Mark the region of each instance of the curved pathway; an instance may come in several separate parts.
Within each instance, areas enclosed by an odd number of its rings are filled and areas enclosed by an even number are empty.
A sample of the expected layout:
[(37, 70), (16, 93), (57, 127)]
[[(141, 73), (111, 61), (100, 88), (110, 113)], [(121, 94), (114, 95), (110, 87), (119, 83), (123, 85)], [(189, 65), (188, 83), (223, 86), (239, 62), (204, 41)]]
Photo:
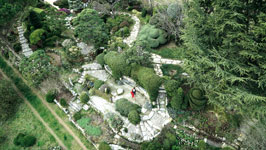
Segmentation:
[[(63, 149), (67, 149), (67, 148), (59, 138), (49, 126), (41, 117), (34, 107), (33, 107), (23, 95), (17, 88), (13, 82), (11, 82), (13, 87), (18, 94), (23, 100), (26, 104), (31, 110), (36, 118), (40, 120), (41, 122), (52, 136), (55, 138), (58, 143)], [(10, 79), (6, 76), (5, 72), (4, 74), (0, 68), (0, 72), (4, 77), (5, 78), (10, 81)]]

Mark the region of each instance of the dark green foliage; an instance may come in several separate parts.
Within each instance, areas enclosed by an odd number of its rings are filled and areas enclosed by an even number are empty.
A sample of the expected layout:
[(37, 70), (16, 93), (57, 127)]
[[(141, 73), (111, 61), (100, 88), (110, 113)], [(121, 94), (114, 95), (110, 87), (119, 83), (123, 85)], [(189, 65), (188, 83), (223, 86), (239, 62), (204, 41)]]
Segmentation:
[(148, 43), (150, 45), (148, 46), (152, 48), (156, 48), (160, 45), (163, 45), (164, 44), (168, 41), (167, 36), (167, 35), (163, 30), (155, 28), (156, 27), (148, 24), (144, 26), (143, 26), (140, 32), (139, 31), (138, 39), (136, 40), (143, 41), (144, 41)]
[(101, 142), (99, 146), (99, 150), (112, 150), (110, 146), (105, 142)]
[(123, 98), (118, 100), (115, 103), (115, 107), (116, 111), (117, 111), (123, 116), (128, 117), (129, 113), (134, 110), (138, 112), (139, 114), (140, 112), (140, 106), (138, 106), (138, 105), (131, 102), (126, 99)]
[(183, 57), (184, 51), (185, 50), (183, 46), (179, 46), (181, 47), (171, 48), (165, 48), (158, 50), (153, 50), (152, 52), (161, 56), (164, 58), (168, 58), (182, 60), (184, 56)]
[(60, 8), (69, 8), (68, 1), (69, 0), (58, 0), (53, 3), (53, 4), (59, 7)]
[(101, 86), (102, 85), (104, 84), (104, 81), (100, 80), (96, 80), (94, 83), (94, 87), (95, 89), (99, 89)]
[(177, 89), (180, 87), (181, 83), (180, 81), (174, 80), (166, 80), (164, 86), (165, 84), (165, 90), (167, 91), (167, 95), (170, 97), (172, 97), (176, 95), (177, 93)]
[(128, 115), (128, 119), (131, 123), (135, 125), (139, 124), (141, 120), (140, 117), (139, 113), (135, 110), (131, 110), (133, 111), (130, 111)]
[(29, 16), (29, 20), (30, 26), (32, 26), (36, 29), (41, 28), (42, 27), (42, 23), (41, 22), (43, 18), (42, 17), (40, 14), (33, 10), (31, 10)]
[(20, 43), (15, 43), (13, 47), (15, 51), (15, 52), (19, 52), (23, 49), (22, 48)]
[(63, 107), (67, 107), (68, 105), (65, 99), (63, 98), (60, 99), (60, 103)]
[(34, 136), (26, 135), (21, 133), (20, 132), (14, 140), (14, 144), (18, 146), (25, 147), (29, 147), (35, 145), (36, 141), (36, 138)]
[(56, 98), (57, 94), (55, 90), (50, 90), (46, 95), (46, 101), (50, 103), (53, 103), (55, 98)]
[(103, 53), (102, 53), (97, 56), (96, 57), (97, 62), (103, 66), (104, 66), (105, 63), (104, 58), (105, 54)]
[(159, 76), (155, 74), (153, 69), (144, 67), (139, 67), (139, 69), (135, 72), (137, 76), (137, 81), (143, 86), (145, 90), (146, 89), (149, 94), (150, 98), (151, 101), (155, 101), (158, 95), (158, 91), (160, 86), (161, 86), (162, 81)]
[(198, 146), (199, 150), (206, 150), (207, 146), (207, 144), (202, 140), (200, 140), (198, 144)]
[[(184, 102), (183, 98), (184, 100), (184, 93), (182, 89), (183, 88), (178, 88), (177, 92), (176, 93), (173, 97), (170, 103), (172, 108), (176, 109), (174, 110), (179, 110), (183, 108), (185, 108), (185, 106), (182, 107), (182, 106)], [(184, 105), (186, 105), (185, 103)]]
[(108, 113), (110, 114), (107, 114), (107, 118), (108, 118), (112, 127), (118, 131), (120, 131), (122, 128), (124, 124), (123, 120), (117, 115), (112, 113)]
[(17, 93), (12, 86), (12, 83), (7, 81), (8, 80), (1, 79), (0, 82), (0, 120), (6, 120), (10, 118), (16, 112), (17, 108), (18, 105), (20, 101), (19, 102), (19, 97)]
[(266, 6), (262, 1), (250, 1), (230, 0), (216, 1), (207, 3), (201, 0), (197, 0), (188, 2), (185, 21), (186, 25), (184, 30), (182, 38), (186, 47), (186, 65), (187, 73), (190, 75), (189, 82), (194, 85), (201, 88), (206, 92), (206, 96), (212, 104), (242, 113), (244, 115), (248, 115), (253, 117), (264, 118), (266, 113), (265, 108), (266, 106), (265, 101), (266, 97), (265, 93), (266, 83), (266, 70), (265, 66), (266, 62), (265, 52), (266, 48), (265, 41), (265, 22), (266, 16), (265, 12)]
[(56, 71), (54, 66), (52, 65), (51, 65), (49, 56), (42, 50), (38, 50), (34, 52), (29, 58), (25, 57), (20, 61), (19, 69), (26, 80), (30, 82), (32, 85), (37, 86), (43, 81), (49, 77), (49, 76), (54, 75)]
[(79, 112), (77, 112), (73, 115), (73, 119), (76, 121), (81, 119), (82, 117), (80, 110)]
[(191, 88), (188, 94), (189, 98), (189, 102), (190, 106), (193, 110), (200, 110), (204, 108), (207, 102), (207, 100), (204, 96), (204, 92), (200, 89), (196, 88), (192, 88), (192, 90)]
[(146, 17), (147, 14), (147, 10), (144, 8), (143, 7), (141, 15), (142, 17)]
[(89, 101), (89, 97), (87, 93), (86, 92), (82, 92), (80, 96), (80, 99), (83, 104), (85, 104)]
[(80, 13), (79, 13), (77, 17), (73, 20), (73, 24), (75, 28), (75, 34), (81, 39), (88, 44), (93, 44), (97, 47), (103, 46), (105, 43), (106, 45), (109, 38), (108, 31), (104, 22), (96, 11), (92, 9), (85, 9)]
[(124, 75), (129, 75), (130, 73), (131, 68), (129, 64), (126, 63), (126, 57), (121, 54), (120, 54), (116, 52), (112, 51), (108, 53), (104, 56), (105, 63), (111, 68), (113, 77), (116, 79), (118, 79)]
[[(134, 21), (132, 20), (130, 16), (126, 15), (116, 15), (116, 16), (108, 18), (106, 22), (106, 25), (109, 30), (110, 31), (116, 36), (121, 37), (125, 37), (129, 35), (129, 28), (131, 24), (133, 24)], [(128, 31), (123, 31), (123, 30), (127, 30)], [(124, 27), (128, 27), (127, 29)]]

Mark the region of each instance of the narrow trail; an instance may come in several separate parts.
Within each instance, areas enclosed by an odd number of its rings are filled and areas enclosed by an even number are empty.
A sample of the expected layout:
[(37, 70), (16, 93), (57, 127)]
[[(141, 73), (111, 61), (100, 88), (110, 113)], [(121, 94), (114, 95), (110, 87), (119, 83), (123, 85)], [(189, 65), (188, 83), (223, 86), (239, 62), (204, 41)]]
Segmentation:
[(55, 110), (52, 110), (54, 109), (50, 107), (48, 103), (38, 91), (38, 90), (30, 86), (29, 85), (28, 83), (22, 76), (13, 66), (10, 62), (5, 59), (4, 59), (6, 62), (14, 71), (30, 88), (33, 92), (35, 94), (39, 97), (42, 102), (49, 110), (59, 123), (68, 131), (71, 136), (73, 136), (74, 140), (79, 144), (82, 149), (87, 150), (86, 146), (82, 143), (78, 136), (74, 133), (66, 123), (56, 114)]
[[(23, 100), (26, 104), (31, 110), (37, 119), (39, 119), (41, 122), (45, 127), (50, 134), (55, 138), (58, 143), (63, 149), (67, 149), (67, 148), (64, 144), (54, 132), (45, 121), (44, 121), (36, 110), (28, 101), (18, 89), (12, 81), (11, 82), (13, 87), (18, 94)], [(4, 78), (10, 81), (10, 80), (2, 70), (0, 68), (0, 73), (2, 74)]]

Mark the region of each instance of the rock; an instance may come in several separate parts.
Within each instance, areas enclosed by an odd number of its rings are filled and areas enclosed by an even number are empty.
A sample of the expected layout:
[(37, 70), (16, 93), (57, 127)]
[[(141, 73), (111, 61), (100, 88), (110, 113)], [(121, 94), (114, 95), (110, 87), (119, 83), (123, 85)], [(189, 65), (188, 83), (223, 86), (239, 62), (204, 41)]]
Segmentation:
[(117, 88), (117, 93), (118, 95), (122, 95), (124, 92), (124, 90), (120, 88), (118, 90)]
[(65, 39), (62, 44), (63, 47), (65, 47), (73, 45), (75, 43), (70, 39)]
[(94, 46), (89, 46), (85, 43), (83, 42), (79, 42), (81, 43), (77, 43), (77, 45), (80, 49), (81, 47), (81, 54), (83, 55), (87, 55), (91, 53), (94, 53)]
[(109, 88), (107, 84), (103, 84), (99, 89), (100, 91), (104, 93), (108, 93), (109, 92)]

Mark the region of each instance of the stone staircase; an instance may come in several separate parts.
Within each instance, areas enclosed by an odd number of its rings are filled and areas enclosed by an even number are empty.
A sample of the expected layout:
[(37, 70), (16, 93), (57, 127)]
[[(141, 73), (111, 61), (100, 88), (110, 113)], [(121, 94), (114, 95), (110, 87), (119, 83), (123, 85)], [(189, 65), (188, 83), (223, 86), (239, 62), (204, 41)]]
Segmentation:
[(30, 48), (26, 38), (24, 36), (24, 30), (22, 26), (18, 26), (20, 27), (17, 27), (19, 35), (19, 39), (22, 49), (23, 55), (25, 55), (27, 57), (31, 56), (33, 53), (32, 49)]

